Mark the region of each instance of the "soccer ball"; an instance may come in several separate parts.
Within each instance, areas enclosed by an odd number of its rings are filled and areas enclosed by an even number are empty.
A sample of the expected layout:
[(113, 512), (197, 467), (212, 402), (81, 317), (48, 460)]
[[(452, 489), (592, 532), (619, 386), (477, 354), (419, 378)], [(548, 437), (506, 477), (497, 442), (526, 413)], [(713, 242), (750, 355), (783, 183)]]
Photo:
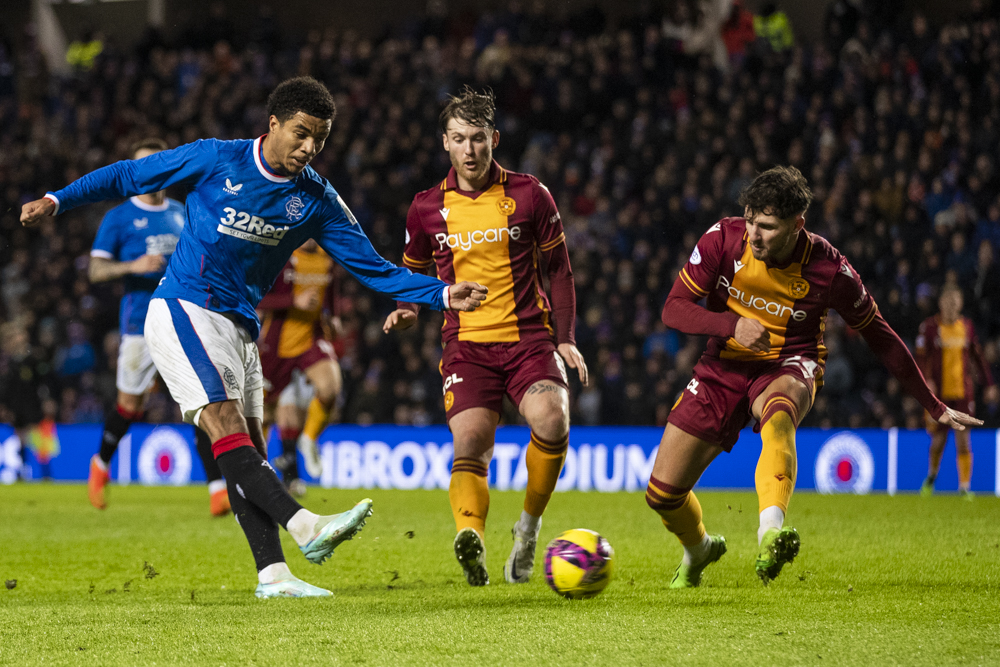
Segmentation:
[(550, 587), (557, 593), (569, 599), (585, 599), (595, 596), (605, 589), (612, 576), (614, 568), (614, 550), (606, 539), (594, 531), (583, 529), (575, 529), (563, 533), (549, 543), (545, 552), (545, 577)]

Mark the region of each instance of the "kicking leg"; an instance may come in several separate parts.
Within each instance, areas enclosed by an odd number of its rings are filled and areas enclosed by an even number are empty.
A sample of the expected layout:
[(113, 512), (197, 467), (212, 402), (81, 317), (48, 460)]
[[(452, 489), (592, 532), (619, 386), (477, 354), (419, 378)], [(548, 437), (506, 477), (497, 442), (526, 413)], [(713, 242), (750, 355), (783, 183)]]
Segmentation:
[(706, 468), (723, 449), (721, 445), (710, 443), (686, 432), (669, 422), (663, 434), (646, 494), (647, 505), (659, 514), (665, 527), (678, 538), (684, 549), (684, 556), (670, 584), (671, 588), (697, 587), (700, 583), (702, 572), (710, 564), (718, 560), (727, 551), (724, 537), (707, 535), (702, 520), (701, 506), (692, 489)]
[(286, 529), (296, 542), (308, 560), (318, 564), (324, 562), (343, 541), (350, 539), (360, 531), (371, 512), (371, 501), (366, 499), (347, 512), (338, 515), (320, 516), (306, 510), (290, 496), (261, 452), (267, 452), (260, 418), (244, 419), (241, 401), (231, 400), (207, 405), (200, 415), (199, 424), (213, 439), (212, 449), (221, 470), (231, 488)]
[(485, 563), (485, 523), (489, 508), (488, 467), (492, 457), (496, 425), (500, 416), (491, 410), (477, 407), (468, 409), (458, 413), (449, 420), (454, 442), (454, 455), (449, 492), (449, 499), (456, 525), (457, 533), (454, 544), (456, 556), (470, 585), (481, 586), (490, 583)]

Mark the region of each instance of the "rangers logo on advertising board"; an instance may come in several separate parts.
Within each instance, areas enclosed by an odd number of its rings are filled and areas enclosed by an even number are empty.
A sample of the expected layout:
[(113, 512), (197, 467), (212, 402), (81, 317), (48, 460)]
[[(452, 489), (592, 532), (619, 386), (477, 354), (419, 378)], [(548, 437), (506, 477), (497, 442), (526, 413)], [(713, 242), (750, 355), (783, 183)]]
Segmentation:
[(841, 432), (828, 439), (821, 447), (815, 463), (815, 478), (817, 491), (824, 494), (843, 493), (868, 494), (872, 488), (875, 467), (873, 455), (868, 445), (862, 438), (851, 432)]
[(184, 436), (174, 428), (167, 426), (162, 426), (153, 430), (141, 445), (137, 460), (138, 475), (142, 483), (152, 485), (185, 485), (190, 482), (192, 466), (191, 450)]

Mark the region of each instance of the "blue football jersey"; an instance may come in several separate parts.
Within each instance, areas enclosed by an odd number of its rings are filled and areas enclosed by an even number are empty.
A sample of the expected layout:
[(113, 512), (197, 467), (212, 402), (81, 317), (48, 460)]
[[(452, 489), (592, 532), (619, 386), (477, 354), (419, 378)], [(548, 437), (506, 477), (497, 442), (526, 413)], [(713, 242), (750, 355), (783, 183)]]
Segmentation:
[[(162, 255), (169, 260), (177, 244), (184, 225), (184, 208), (181, 203), (168, 198), (159, 206), (149, 205), (134, 197), (107, 212), (99, 228), (90, 255), (117, 261), (132, 261), (146, 254)], [(153, 272), (139, 275), (131, 274), (124, 277), (125, 292), (120, 305), (120, 333), (142, 335), (149, 300), (165, 272)]]
[(309, 166), (295, 178), (282, 177), (271, 170), (262, 156), (266, 135), (255, 140), (201, 140), (138, 160), (121, 161), (90, 173), (57, 192), (48, 194), (57, 204), (57, 213), (88, 203), (157, 191), (178, 183), (194, 187), (186, 199), (186, 223), (164, 277), (153, 297), (183, 299), (213, 311), (232, 314), (256, 339), (260, 325), (255, 309), (294, 250), (310, 237), (365, 286), (399, 300), (417, 303), (439, 310), (444, 310), (444, 282), (394, 265), (379, 256), (337, 191)]

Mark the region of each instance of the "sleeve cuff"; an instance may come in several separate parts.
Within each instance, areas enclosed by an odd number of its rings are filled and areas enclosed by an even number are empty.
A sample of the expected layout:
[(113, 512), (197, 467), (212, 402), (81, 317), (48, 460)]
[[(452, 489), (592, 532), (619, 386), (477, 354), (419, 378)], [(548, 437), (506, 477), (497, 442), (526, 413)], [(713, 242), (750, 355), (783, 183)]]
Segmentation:
[(93, 257), (114, 260), (114, 256), (112, 253), (105, 250), (97, 249), (92, 249), (89, 256)]
[(46, 193), (43, 198), (49, 199), (55, 204), (56, 208), (53, 215), (58, 215), (60, 208), (60, 202), (58, 198), (54, 194), (50, 193)]
[(450, 285), (446, 285), (442, 291), (443, 301), (444, 306), (442, 310), (446, 311), (450, 310)]

